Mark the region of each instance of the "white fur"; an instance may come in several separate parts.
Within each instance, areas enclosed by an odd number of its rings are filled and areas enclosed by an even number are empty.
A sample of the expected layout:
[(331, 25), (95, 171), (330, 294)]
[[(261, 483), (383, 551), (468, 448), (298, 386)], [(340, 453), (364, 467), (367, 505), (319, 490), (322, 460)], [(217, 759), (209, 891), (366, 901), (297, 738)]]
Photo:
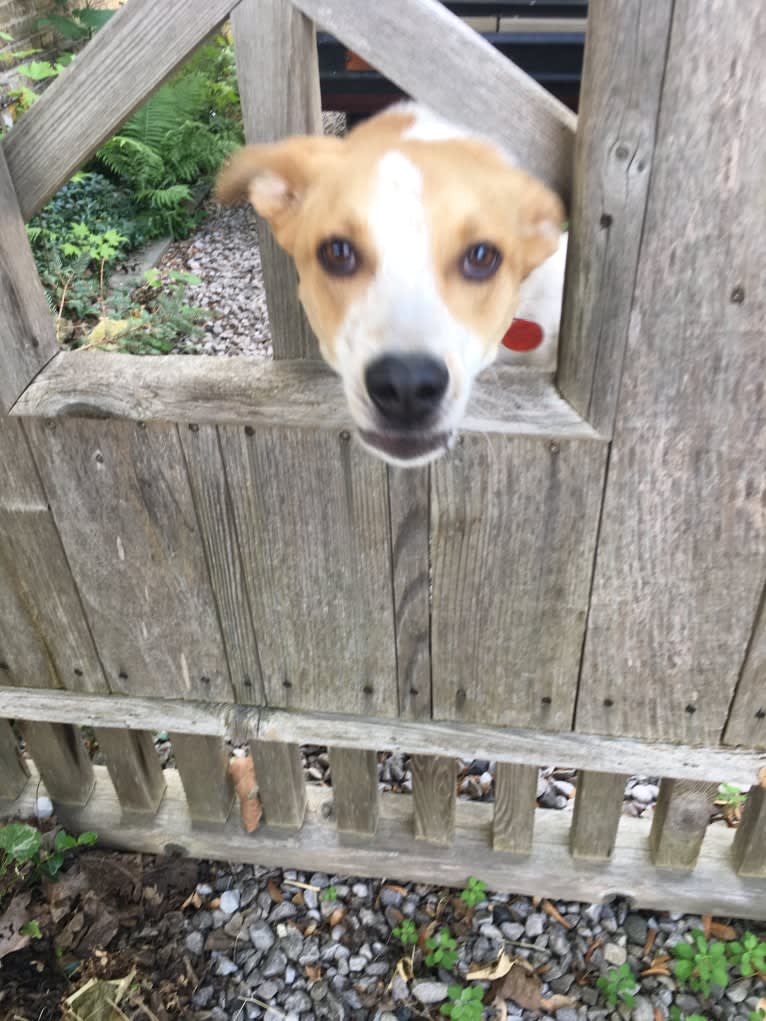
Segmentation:
[(406, 352), (430, 354), (445, 361), (450, 371), (450, 383), (443, 407), (443, 417), (434, 430), (451, 432), (463, 416), (472, 380), (487, 360), (480, 338), (452, 315), (440, 294), (434, 271), (430, 231), (422, 196), (423, 182), (420, 170), (401, 152), (392, 149), (380, 160), (371, 193), (368, 222), (377, 257), (377, 272), (366, 293), (349, 308), (336, 338), (336, 359), (352, 412), (362, 428), (375, 428), (373, 409), (365, 391), (364, 374), (368, 364), (384, 353)]

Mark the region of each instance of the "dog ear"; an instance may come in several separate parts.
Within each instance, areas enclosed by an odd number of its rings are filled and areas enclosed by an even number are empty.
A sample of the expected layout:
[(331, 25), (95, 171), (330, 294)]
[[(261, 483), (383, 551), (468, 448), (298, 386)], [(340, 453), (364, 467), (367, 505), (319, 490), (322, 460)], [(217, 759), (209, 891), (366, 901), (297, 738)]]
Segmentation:
[(234, 204), (247, 197), (257, 212), (268, 221), (278, 242), (289, 252), (292, 248), (298, 214), (307, 192), (326, 168), (339, 158), (344, 144), (339, 138), (325, 136), (297, 136), (272, 144), (246, 146), (236, 151), (218, 175), (214, 196), (223, 204)]
[(518, 210), (518, 228), (522, 243), (522, 277), (524, 278), (543, 262), (557, 251), (560, 243), (565, 214), (564, 205), (558, 196), (534, 177), (522, 171), (515, 171), (515, 200)]

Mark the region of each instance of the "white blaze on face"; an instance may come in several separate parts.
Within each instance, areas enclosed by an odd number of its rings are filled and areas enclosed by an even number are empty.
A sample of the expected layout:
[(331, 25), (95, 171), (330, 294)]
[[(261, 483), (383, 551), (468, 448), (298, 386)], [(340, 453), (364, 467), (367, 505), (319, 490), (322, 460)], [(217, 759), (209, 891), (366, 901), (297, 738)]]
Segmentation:
[(372, 409), (365, 390), (364, 373), (370, 363), (387, 354), (408, 353), (429, 354), (446, 362), (451, 377), (437, 431), (450, 431), (462, 417), (473, 377), (483, 366), (486, 355), (478, 337), (451, 314), (439, 291), (427, 213), (423, 200), (423, 180), (419, 168), (402, 153), (393, 149), (381, 158), (371, 192), (368, 225), (376, 256), (376, 274), (364, 296), (349, 307), (336, 339), (336, 358), (353, 415), (364, 428), (373, 425)]

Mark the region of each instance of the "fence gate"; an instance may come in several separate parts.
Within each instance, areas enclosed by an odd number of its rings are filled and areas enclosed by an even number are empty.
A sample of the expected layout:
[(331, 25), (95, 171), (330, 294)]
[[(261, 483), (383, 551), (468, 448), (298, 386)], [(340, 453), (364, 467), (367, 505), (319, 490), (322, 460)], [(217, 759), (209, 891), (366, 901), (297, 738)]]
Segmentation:
[[(4, 139), (0, 150), (0, 569), (0, 795), (6, 812), (29, 810), (40, 775), (64, 819), (118, 846), (460, 884), (472, 872), (499, 889), (592, 900), (623, 893), (646, 905), (766, 917), (766, 485), (763, 198), (766, 6), (742, 0), (733, 19), (724, 0), (591, 0), (580, 120), (572, 115), (433, 0), (373, 0), (130, 0)], [(23, 225), (47, 199), (217, 25), (232, 15), (245, 123), (250, 141), (321, 129), (314, 21), (436, 111), (509, 143), (520, 159), (570, 200), (572, 244), (557, 377), (498, 368), (479, 384), (461, 445), (429, 469), (402, 472), (371, 459), (352, 442), (339, 384), (323, 367), (294, 293), (294, 270), (263, 229), (260, 234), (275, 357), (274, 363), (59, 351)], [(224, 737), (250, 740), (267, 824), (247, 835), (233, 807)], [(579, 768), (574, 814), (535, 811), (536, 767), (549, 762)], [(457, 754), (497, 761), (495, 804), (455, 803)], [(375, 753), (395, 747), (413, 754), (413, 797), (378, 794)], [(664, 777), (653, 821), (621, 817), (625, 775), (638, 772)], [(719, 781), (753, 786), (738, 830), (706, 826)], [(329, 745), (333, 790), (304, 787), (299, 748), (302, 741)], [(161, 771), (150, 734), (170, 731), (178, 771)], [(92, 767), (78, 734), (81, 724), (94, 725), (107, 766)], [(35, 766), (31, 777), (19, 759), (9, 719), (19, 720)]]

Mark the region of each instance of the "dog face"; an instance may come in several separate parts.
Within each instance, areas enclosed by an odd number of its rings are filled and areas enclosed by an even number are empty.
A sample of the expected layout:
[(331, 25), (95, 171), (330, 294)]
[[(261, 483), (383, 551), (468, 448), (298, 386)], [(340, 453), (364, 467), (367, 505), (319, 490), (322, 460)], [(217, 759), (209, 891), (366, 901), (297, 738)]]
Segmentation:
[(403, 104), (355, 128), (344, 140), (327, 137), (301, 137), (240, 150), (220, 175), (216, 193), (221, 201), (236, 201), (246, 192), (257, 212), (269, 221), (277, 241), (294, 257), (300, 279), (299, 295), (326, 361), (340, 374), (353, 418), (365, 445), (390, 462), (410, 465), (426, 463), (448, 448), (464, 412), (474, 377), (492, 361), (517, 306), (521, 281), (558, 248), (563, 210), (560, 200), (538, 181), (516, 168), (494, 145), (466, 136), (417, 107)]

